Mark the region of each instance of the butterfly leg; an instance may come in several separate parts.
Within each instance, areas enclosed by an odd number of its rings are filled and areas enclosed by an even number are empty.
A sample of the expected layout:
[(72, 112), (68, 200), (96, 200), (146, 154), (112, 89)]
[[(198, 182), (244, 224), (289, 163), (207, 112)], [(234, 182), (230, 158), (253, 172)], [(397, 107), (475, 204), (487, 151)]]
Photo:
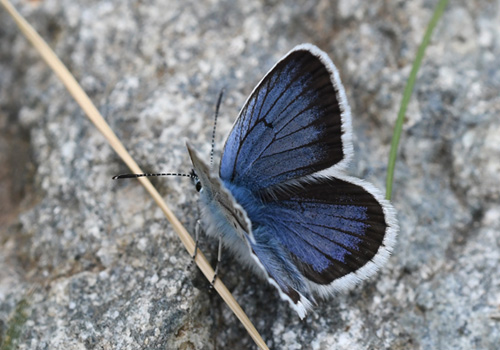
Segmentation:
[(222, 237), (220, 234), (219, 238), (218, 253), (218, 255), (215, 270), (213, 278), (211, 282), (212, 287), (217, 277), (220, 263), (221, 259), (222, 245)]
[(197, 253), (198, 249), (199, 239), (199, 234), (201, 230), (201, 224), (200, 220), (198, 220), (196, 221), (195, 232), (195, 247), (193, 255), (191, 261), (188, 266), (188, 269), (190, 269), (194, 263)]

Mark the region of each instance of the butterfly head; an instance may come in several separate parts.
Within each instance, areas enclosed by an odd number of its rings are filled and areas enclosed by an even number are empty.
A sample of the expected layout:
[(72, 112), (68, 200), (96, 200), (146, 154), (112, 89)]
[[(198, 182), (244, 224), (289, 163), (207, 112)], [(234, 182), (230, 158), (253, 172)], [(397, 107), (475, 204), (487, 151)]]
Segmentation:
[(185, 142), (192, 162), (193, 168), (191, 174), (193, 175), (192, 179), (197, 191), (200, 192), (208, 192), (212, 192), (210, 189), (210, 185), (212, 181), (210, 179), (210, 168), (202, 159), (202, 158), (189, 142)]
[(197, 192), (201, 192), (202, 188), (202, 184), (194, 169), (192, 169), (190, 173), (191, 180), (196, 189)]

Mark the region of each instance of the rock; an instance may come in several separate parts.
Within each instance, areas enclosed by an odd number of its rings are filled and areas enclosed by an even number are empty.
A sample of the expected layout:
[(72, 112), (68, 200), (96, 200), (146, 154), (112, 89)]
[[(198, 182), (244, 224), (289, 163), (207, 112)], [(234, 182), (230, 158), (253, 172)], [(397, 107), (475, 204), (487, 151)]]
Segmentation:
[[(111, 176), (128, 171), (3, 9), (0, 13), (0, 141), (2, 168), (0, 172), (0, 343), (6, 342), (8, 330), (21, 329), (15, 341), (20, 349), (243, 349), (256, 347), (244, 328), (196, 269), (188, 270), (190, 258), (167, 221), (136, 181), (112, 181)], [(216, 138), (218, 155), (235, 118), (252, 88), (280, 57), (299, 42), (312, 42), (327, 52), (338, 67), (352, 108), (355, 155), (349, 174), (368, 179), (383, 189), (391, 137), (404, 87), (435, 2), (357, 1), (309, 1), (304, 4), (274, 1), (197, 2), (187, 1), (40, 1), (14, 3), (66, 64), (144, 171), (190, 172), (185, 138), (209, 155), (213, 112), (219, 91), (226, 88)], [(395, 253), (379, 274), (349, 292), (321, 302), (303, 322), (278, 296), (275, 289), (253, 275), (227, 254), (223, 256), (222, 278), (272, 349), (496, 349), (500, 341), (500, 184), (500, 70), (500, 10), (496, 2), (450, 3), (428, 47), (407, 115), (399, 151), (393, 197), (401, 228)], [(154, 179), (154, 183), (180, 219), (192, 233), (197, 216), (195, 189), (186, 178)], [(214, 261), (217, 243), (204, 240), (200, 247)]]

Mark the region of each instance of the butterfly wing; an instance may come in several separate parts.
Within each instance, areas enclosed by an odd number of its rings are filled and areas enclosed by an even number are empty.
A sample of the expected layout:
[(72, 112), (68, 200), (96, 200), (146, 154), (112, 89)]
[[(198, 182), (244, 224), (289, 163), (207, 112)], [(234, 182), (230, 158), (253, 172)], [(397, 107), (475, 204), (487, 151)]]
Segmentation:
[(223, 181), (240, 184), (255, 191), (333, 167), (339, 169), (346, 166), (352, 155), (350, 112), (337, 70), (327, 55), (313, 45), (305, 44), (296, 47), (276, 64), (257, 86), (248, 99), (233, 127), (225, 145), (220, 168), (220, 176)]
[(281, 295), (286, 298), (302, 317), (308, 307), (312, 290), (325, 297), (337, 291), (349, 289), (360, 281), (373, 275), (389, 256), (394, 244), (398, 228), (393, 208), (373, 186), (362, 180), (346, 176), (340, 173), (335, 177), (310, 178), (272, 192), (262, 193), (257, 197), (253, 197), (241, 190), (233, 190), (236, 199), (245, 209), (252, 224), (255, 240), (250, 244), (255, 258), (266, 271), (271, 282), (279, 288)]

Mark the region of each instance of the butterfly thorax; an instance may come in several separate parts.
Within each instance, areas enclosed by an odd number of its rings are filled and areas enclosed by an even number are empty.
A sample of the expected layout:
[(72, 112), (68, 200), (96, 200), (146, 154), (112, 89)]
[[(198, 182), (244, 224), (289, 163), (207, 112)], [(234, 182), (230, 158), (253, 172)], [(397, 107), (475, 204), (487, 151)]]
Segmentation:
[(202, 211), (208, 211), (218, 219), (210, 220), (218, 222), (216, 226), (225, 233), (233, 232), (235, 236), (239, 237), (241, 241), (253, 240), (251, 224), (244, 209), (238, 204), (231, 193), (223, 184), (217, 174), (212, 172), (210, 168), (192, 148), (188, 145), (188, 149), (193, 163), (194, 171), (198, 180), (195, 184), (200, 193), (201, 204), (203, 204)]

